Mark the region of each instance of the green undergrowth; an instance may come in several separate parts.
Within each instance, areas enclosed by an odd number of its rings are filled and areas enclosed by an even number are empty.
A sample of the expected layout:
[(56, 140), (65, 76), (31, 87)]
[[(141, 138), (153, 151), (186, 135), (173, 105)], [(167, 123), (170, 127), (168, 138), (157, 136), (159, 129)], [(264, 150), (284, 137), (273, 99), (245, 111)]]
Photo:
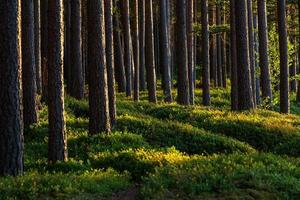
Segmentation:
[[(300, 199), (300, 116), (300, 106), (292, 101), (292, 115), (282, 115), (272, 111), (258, 110), (254, 112), (230, 112), (230, 93), (226, 90), (212, 90), (212, 107), (194, 106), (188, 107), (171, 104), (159, 103), (155, 105), (147, 102), (147, 93), (141, 92), (141, 103), (134, 103), (123, 94), (118, 94), (117, 110), (118, 114), (116, 126), (110, 134), (103, 133), (93, 136), (88, 135), (88, 104), (86, 100), (79, 101), (69, 97), (65, 97), (66, 118), (69, 161), (50, 165), (47, 161), (47, 145), (48, 137), (47, 110), (45, 105), (41, 106), (39, 123), (25, 130), (25, 175), (16, 178), (8, 177), (0, 179), (0, 200), (16, 199), (109, 199), (120, 192), (129, 190), (133, 187), (138, 187), (138, 198), (143, 199), (275, 199)], [(200, 104), (200, 91), (196, 90), (196, 103)], [(162, 91), (158, 91), (158, 100), (162, 102)]]

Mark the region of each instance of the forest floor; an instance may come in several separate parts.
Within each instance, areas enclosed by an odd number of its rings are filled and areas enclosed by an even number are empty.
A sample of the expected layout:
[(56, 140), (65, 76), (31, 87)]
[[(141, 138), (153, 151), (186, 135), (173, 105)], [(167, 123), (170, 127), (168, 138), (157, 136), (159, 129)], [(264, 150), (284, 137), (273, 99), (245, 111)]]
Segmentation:
[[(69, 161), (49, 166), (47, 162), (47, 111), (46, 106), (42, 106), (40, 113), (40, 122), (25, 131), (25, 174), (17, 178), (0, 178), (0, 199), (103, 199), (107, 200), (152, 199), (219, 199), (256, 199), (300, 199), (300, 106), (292, 101), (292, 115), (283, 115), (275, 112), (258, 109), (252, 112), (230, 112), (230, 92), (216, 89), (212, 91), (212, 107), (196, 106), (186, 107), (175, 104), (168, 104), (160, 103), (156, 105), (148, 103), (146, 93), (142, 94), (140, 103), (135, 103), (122, 94), (118, 94), (117, 110), (118, 114), (116, 126), (111, 134), (101, 134), (92, 137), (88, 135), (88, 101), (78, 101), (69, 97), (65, 98)], [(197, 104), (200, 104), (200, 91), (196, 90)]]

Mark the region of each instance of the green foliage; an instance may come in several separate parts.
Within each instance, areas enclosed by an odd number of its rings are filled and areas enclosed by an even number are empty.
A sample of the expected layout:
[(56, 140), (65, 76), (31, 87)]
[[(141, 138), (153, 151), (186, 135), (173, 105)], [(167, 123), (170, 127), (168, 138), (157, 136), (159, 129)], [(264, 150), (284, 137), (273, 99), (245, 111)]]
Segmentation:
[(289, 160), (274, 156), (270, 154), (255, 154), (250, 156), (241, 154), (234, 154), (230, 155), (217, 155), (206, 157), (195, 157), (187, 161), (161, 168), (144, 180), (145, 182), (141, 190), (142, 195), (147, 199), (239, 199), (298, 199), (300, 194), (300, 164), (299, 160)]

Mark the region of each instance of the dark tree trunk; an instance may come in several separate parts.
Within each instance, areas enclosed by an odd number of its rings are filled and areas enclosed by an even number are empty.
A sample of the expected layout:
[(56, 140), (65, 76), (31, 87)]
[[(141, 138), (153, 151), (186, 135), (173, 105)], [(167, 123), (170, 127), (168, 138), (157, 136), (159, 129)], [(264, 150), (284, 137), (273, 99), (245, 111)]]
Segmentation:
[(167, 0), (160, 0), (160, 21), (161, 19), (160, 26), (161, 24), (160, 31), (160, 36), (161, 40), (160, 45), (161, 43), (160, 52), (160, 56), (161, 62), (160, 60), (161, 67), (163, 70), (163, 86), (165, 98), (165, 102), (172, 102), (172, 93), (171, 86), (172, 88), (171, 79), (171, 72), (170, 51), (169, 30), (168, 14), (168, 10), (167, 6), (168, 6)]
[(289, 91), (289, 80), (288, 59), (288, 51), (287, 36), (286, 15), (286, 0), (277, 0), (278, 16), (278, 26), (279, 38), (280, 58), (280, 112), (283, 113), (288, 113), (290, 112)]
[[(297, 95), (296, 98), (297, 102), (300, 103), (300, 81), (298, 81)], [(298, 29), (300, 30), (300, 1), (298, 1), (298, 27), (299, 25)], [(300, 72), (300, 44), (298, 47), (298, 75)], [(300, 43), (300, 38), (298, 38), (298, 43)]]
[(111, 126), (109, 116), (108, 89), (107, 88), (107, 74), (105, 52), (105, 33), (104, 10), (104, 2), (101, 0), (88, 0), (88, 58), (89, 80), (89, 132), (91, 135), (96, 134), (102, 131), (109, 132), (111, 131)]
[(189, 89), (188, 72), (188, 60), (187, 41), (187, 37), (186, 33), (187, 25), (186, 12), (187, 4), (186, 0), (177, 0), (176, 11), (176, 64), (178, 68), (178, 98), (177, 100), (179, 104), (185, 105), (189, 105), (190, 101)]
[[(222, 68), (222, 52), (221, 47), (222, 49), (221, 42), (221, 35), (219, 32), (216, 36), (216, 41), (217, 53), (217, 57), (214, 59), (217, 59), (217, 86), (219, 87), (223, 87), (223, 82), (222, 77), (223, 79), (222, 73), (223, 75)], [(221, 8), (220, 3), (217, 3), (216, 8), (216, 24), (217, 26), (221, 25)]]
[(230, 18), (231, 40), (230, 50), (231, 54), (231, 109), (234, 110), (238, 110), (238, 89), (237, 70), (237, 53), (236, 34), (236, 21), (235, 4), (235, 0), (230, 0)]
[(194, 23), (194, 0), (188, 0), (187, 3), (187, 30), (187, 38), (188, 58), (188, 70), (189, 88), (190, 104), (193, 105), (194, 105), (195, 94), (194, 93), (195, 88), (194, 75), (195, 71), (194, 48)]
[(112, 125), (116, 124), (115, 123), (116, 117), (116, 106), (115, 87), (114, 66), (114, 48), (113, 27), (113, 4), (112, 0), (106, 0), (105, 3), (105, 26), (106, 32), (105, 30), (106, 36), (106, 52), (107, 70), (108, 88), (109, 108), (110, 120)]
[(40, 0), (34, 0), (34, 27), (35, 47), (35, 60), (36, 76), (36, 80), (37, 94), (41, 95), (42, 93), (42, 86), (41, 59), (41, 10)]
[(70, 57), (71, 51), (70, 52), (71, 46), (71, 1), (73, 0), (64, 0), (64, 26), (65, 24), (64, 31), (65, 34), (64, 39), (64, 81), (66, 84), (66, 91), (69, 95), (72, 88), (71, 86), (72, 82), (71, 77), (71, 61)]
[(247, 12), (247, 0), (235, 0), (236, 26), (236, 33), (237, 53), (237, 57), (238, 89), (238, 110), (249, 110), (254, 108), (252, 91), (251, 82), (250, 70), (249, 55), (249, 46), (248, 33)]
[(201, 0), (201, 14), (202, 34), (202, 66), (203, 70), (202, 74), (203, 90), (203, 105), (208, 106), (210, 105), (210, 72), (209, 65), (210, 67), (209, 61), (209, 38), (208, 9), (208, 1), (206, 0)]
[(146, 0), (145, 3), (145, 22), (146, 26), (145, 31), (145, 58), (147, 81), (147, 85), (149, 96), (148, 94), (149, 101), (155, 103), (157, 102), (156, 89), (156, 80), (154, 50), (154, 46), (153, 17), (153, 13), (152, 0)]
[[(226, 32), (223, 32), (222, 35), (223, 38), (221, 42), (221, 47), (222, 63), (222, 82), (223, 80), (222, 84), (225, 89), (227, 86), (227, 45), (226, 41), (227, 43), (226, 36), (227, 36)], [(223, 15), (222, 24), (225, 25), (226, 23), (226, 15), (225, 8), (224, 6), (224, 11)]]
[(272, 98), (271, 81), (269, 64), (268, 53), (268, 42), (267, 21), (266, 0), (259, 0), (261, 1), (257, 1), (258, 13), (258, 25), (259, 45), (259, 57), (261, 73), (261, 83), (262, 95), (262, 99), (267, 105), (272, 107)]
[(124, 58), (122, 48), (121, 36), (120, 29), (120, 25), (119, 18), (118, 14), (114, 14), (113, 19), (114, 28), (113, 32), (114, 36), (114, 47), (115, 53), (114, 51), (115, 65), (115, 73), (116, 79), (118, 83), (118, 91), (121, 92), (125, 92), (126, 90), (126, 80), (124, 64)]
[(140, 89), (143, 91), (147, 90), (146, 89), (145, 70), (145, 0), (140, 0), (139, 3), (139, 38), (140, 56), (140, 71), (139, 69), (140, 77)]
[(133, 38), (132, 36), (133, 44), (133, 48), (134, 64), (135, 68), (134, 69), (134, 101), (139, 101), (139, 86), (140, 80), (139, 82), (140, 75), (139, 71), (140, 65), (140, 60), (139, 49), (140, 51), (139, 44), (139, 2), (138, 0), (134, 0), (134, 4), (133, 7), (134, 7), (133, 11), (132, 30)]
[(64, 95), (63, 72), (63, 35), (64, 37), (63, 28), (63, 4), (62, 0), (50, 0), (48, 6), (48, 23), (49, 21), (48, 32), (48, 75), (49, 79), (48, 86), (48, 114), (49, 126), (48, 159), (50, 163), (54, 163), (58, 161), (63, 161), (67, 160), (67, 139), (65, 127), (64, 108)]
[(46, 102), (47, 102), (48, 96), (48, 13), (48, 0), (45, 0), (41, 1), (41, 46), (41, 56), (42, 78), (42, 96), (41, 101)]
[(249, 57), (250, 65), (251, 81), (253, 96), (253, 101), (255, 108), (256, 106), (256, 88), (255, 69), (255, 58), (254, 43), (254, 39), (253, 20), (253, 11), (252, 0), (247, 0), (247, 4), (248, 22), (248, 26), (249, 44)]
[(123, 0), (122, 3), (122, 16), (124, 35), (124, 62), (125, 66), (126, 82), (126, 94), (129, 98), (132, 94), (132, 69), (131, 54), (130, 41), (131, 43), (130, 25), (129, 6), (129, 0)]
[[(258, 24), (257, 19), (258, 19), (257, 15), (254, 15), (253, 19), (254, 33), (254, 43), (255, 55), (254, 59), (255, 61), (255, 69), (258, 70), (259, 68), (258, 55), (257, 57), (259, 50), (258, 37), (258, 33), (257, 28), (258, 30)], [(260, 77), (258, 76), (255, 77), (256, 85), (256, 104), (259, 105), (261, 104), (261, 98), (260, 81)]]
[(24, 126), (29, 126), (37, 122), (37, 112), (36, 97), (37, 93), (36, 92), (36, 75), (35, 62), (35, 58), (34, 27), (34, 4), (33, 0), (21, 1), (22, 7), (22, 65), (22, 75), (23, 97), (23, 112)]
[(15, 176), (20, 175), (23, 171), (23, 150), (24, 146), (23, 131), (22, 103), (21, 84), (21, 38), (21, 9), (19, 0), (0, 0), (0, 31), (0, 99), (0, 176), (10, 175)]
[(82, 21), (82, 16), (81, 11), (82, 7), (81, 0), (71, 0), (71, 32), (70, 37), (71, 35), (70, 46), (70, 80), (70, 95), (75, 98), (78, 99), (82, 99), (84, 96), (84, 83), (83, 76), (82, 55)]

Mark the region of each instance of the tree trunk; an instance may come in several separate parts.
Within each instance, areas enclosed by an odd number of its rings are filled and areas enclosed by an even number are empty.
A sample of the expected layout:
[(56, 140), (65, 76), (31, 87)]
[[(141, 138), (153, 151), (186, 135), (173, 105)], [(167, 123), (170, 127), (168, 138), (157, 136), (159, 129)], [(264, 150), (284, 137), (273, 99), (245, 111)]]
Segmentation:
[(114, 47), (115, 52), (114, 56), (115, 60), (115, 73), (116, 79), (118, 83), (118, 91), (121, 92), (125, 92), (126, 90), (126, 80), (124, 64), (124, 58), (122, 48), (121, 36), (120, 29), (120, 25), (119, 18), (118, 14), (114, 14), (113, 19), (114, 28), (113, 32), (114, 36)]
[(177, 100), (179, 104), (185, 105), (189, 105), (190, 101), (189, 89), (188, 70), (188, 60), (187, 41), (187, 37), (186, 33), (187, 27), (186, 10), (187, 4), (186, 0), (177, 0), (176, 11), (176, 60), (176, 64), (178, 68), (178, 98)]
[(283, 113), (288, 113), (290, 112), (289, 91), (289, 80), (288, 59), (288, 51), (287, 36), (286, 15), (286, 0), (277, 0), (278, 16), (278, 26), (279, 38), (280, 58), (280, 112)]
[(163, 86), (165, 98), (164, 97), (165, 102), (172, 102), (172, 93), (171, 86), (172, 88), (171, 81), (171, 71), (170, 66), (171, 68), (170, 55), (169, 30), (168, 14), (168, 10), (167, 6), (168, 6), (167, 0), (160, 0), (160, 21), (161, 19), (160, 26), (161, 24), (160, 31), (161, 45), (160, 49), (161, 67), (163, 70)]
[(115, 87), (114, 66), (114, 48), (113, 27), (113, 4), (112, 0), (106, 0), (105, 3), (105, 26), (106, 32), (105, 30), (106, 38), (106, 52), (107, 70), (108, 88), (109, 108), (110, 120), (112, 125), (114, 125), (116, 120), (116, 106)]
[(153, 17), (153, 13), (152, 0), (146, 0), (145, 5), (145, 22), (146, 26), (145, 33), (145, 59), (147, 80), (148, 96), (150, 102), (155, 103), (157, 102), (156, 89), (156, 80), (154, 50), (154, 46)]
[(21, 1), (22, 7), (22, 65), (22, 75), (23, 97), (23, 112), (24, 126), (28, 127), (29, 126), (37, 122), (37, 113), (36, 94), (37, 96), (36, 89), (36, 79), (35, 58), (35, 54), (34, 31), (34, 4), (33, 0)]
[[(258, 36), (258, 30), (257, 32), (258, 26), (258, 19), (257, 15), (254, 15), (253, 19), (254, 33), (254, 46), (255, 52), (254, 56), (255, 64), (255, 69), (258, 70), (259, 68), (258, 56), (257, 56), (259, 51)], [(255, 77), (256, 85), (256, 104), (259, 105), (261, 104), (261, 95), (260, 84), (260, 77), (258, 76)]]
[(237, 53), (236, 34), (236, 21), (235, 4), (235, 0), (230, 0), (230, 18), (231, 40), (230, 50), (231, 52), (231, 109), (234, 110), (238, 110), (238, 89), (237, 70)]
[(255, 108), (256, 106), (256, 89), (255, 70), (255, 58), (254, 43), (254, 39), (253, 20), (253, 11), (252, 0), (247, 0), (247, 4), (248, 22), (248, 26), (249, 44), (249, 55), (251, 79), (252, 90), (253, 94), (253, 101)]
[(129, 6), (129, 0), (123, 0), (122, 3), (122, 17), (124, 32), (124, 59), (126, 78), (126, 94), (129, 98), (132, 94), (132, 71), (131, 54), (130, 41), (131, 43), (130, 25)]
[(63, 28), (63, 0), (50, 0), (48, 6), (48, 20), (49, 24), (48, 29), (48, 72), (49, 81), (48, 84), (48, 109), (49, 131), (48, 154), (48, 159), (50, 163), (54, 163), (58, 161), (63, 161), (67, 160), (67, 139), (65, 127), (64, 108), (64, 95), (63, 72), (63, 35), (64, 37)]
[[(217, 33), (216, 38), (217, 56), (215, 59), (217, 60), (217, 86), (219, 87), (223, 87), (223, 82), (222, 77), (223, 79), (222, 73), (223, 75), (222, 68), (222, 52), (221, 47), (222, 49), (221, 42), (221, 34), (219, 33)], [(216, 8), (216, 24), (217, 26), (221, 25), (221, 8), (220, 3), (217, 3)]]
[(23, 150), (24, 146), (23, 131), (22, 103), (21, 84), (21, 69), (22, 71), (21, 62), (21, 4), (19, 0), (0, 0), (0, 18), (1, 16), (0, 25), (0, 82), (0, 176), (10, 175), (15, 176), (20, 175), (23, 171)]
[(41, 13), (43, 13), (41, 16), (41, 60), (42, 66), (41, 64), (42, 70), (42, 96), (41, 101), (46, 102), (47, 104), (48, 94), (48, 13), (48, 0), (45, 0), (41, 1)]
[(238, 110), (250, 110), (254, 108), (253, 100), (253, 96), (251, 84), (250, 68), (249, 57), (249, 45), (248, 34), (247, 11), (247, 0), (235, 0), (236, 26), (236, 32), (237, 54), (237, 63), (238, 69), (237, 67), (238, 79)]
[(207, 0), (201, 0), (201, 15), (202, 35), (202, 66), (203, 70), (202, 74), (203, 90), (203, 105), (208, 106), (210, 105), (210, 72), (209, 65), (210, 67), (209, 60), (209, 39), (208, 10), (208, 4)]
[(259, 45), (259, 57), (261, 73), (261, 78), (262, 98), (263, 102), (267, 104), (268, 106), (272, 107), (272, 98), (271, 81), (269, 64), (268, 53), (268, 40), (267, 21), (266, 0), (259, 0), (261, 1), (257, 1), (258, 13), (258, 25)]
[(145, 0), (140, 0), (139, 3), (139, 37), (140, 55), (140, 71), (139, 69), (140, 77), (140, 88), (143, 92), (144, 91), (146, 90), (145, 71)]
[(105, 52), (105, 33), (104, 10), (104, 2), (101, 0), (88, 0), (88, 58), (89, 80), (89, 132), (91, 135), (96, 134), (102, 131), (109, 132), (111, 131), (111, 126), (109, 116), (108, 89), (107, 88), (107, 74)]
[(42, 86), (41, 59), (41, 11), (40, 7), (41, 5), (40, 0), (34, 0), (34, 22), (35, 28), (34, 32), (35, 42), (35, 60), (36, 76), (36, 80), (37, 94), (41, 95), (42, 93)]
[(83, 99), (84, 95), (84, 83), (83, 76), (82, 55), (82, 21), (82, 15), (81, 11), (82, 7), (81, 0), (71, 0), (71, 19), (70, 50), (70, 76), (71, 74), (70, 79), (71, 84), (70, 93), (71, 96), (77, 99)]
[(194, 93), (195, 88), (194, 75), (195, 71), (194, 48), (194, 23), (194, 5), (193, 1), (195, 0), (188, 0), (187, 3), (187, 38), (188, 58), (188, 70), (189, 88), (190, 104), (193, 105), (194, 105), (195, 94)]
[[(300, 103), (300, 81), (298, 80), (297, 96), (296, 97), (297, 102)], [(298, 29), (300, 30), (300, 1), (298, 1), (298, 27), (299, 25)], [(300, 44), (298, 47), (298, 75), (300, 72)], [(300, 38), (298, 38), (298, 43), (300, 43)]]
[(139, 71), (140, 65), (140, 60), (139, 49), (140, 51), (139, 44), (140, 39), (139, 36), (139, 2), (138, 0), (134, 0), (133, 18), (132, 25), (133, 25), (132, 28), (133, 39), (132, 37), (133, 43), (133, 48), (134, 64), (135, 68), (134, 69), (134, 101), (139, 101), (139, 82), (140, 75)]

